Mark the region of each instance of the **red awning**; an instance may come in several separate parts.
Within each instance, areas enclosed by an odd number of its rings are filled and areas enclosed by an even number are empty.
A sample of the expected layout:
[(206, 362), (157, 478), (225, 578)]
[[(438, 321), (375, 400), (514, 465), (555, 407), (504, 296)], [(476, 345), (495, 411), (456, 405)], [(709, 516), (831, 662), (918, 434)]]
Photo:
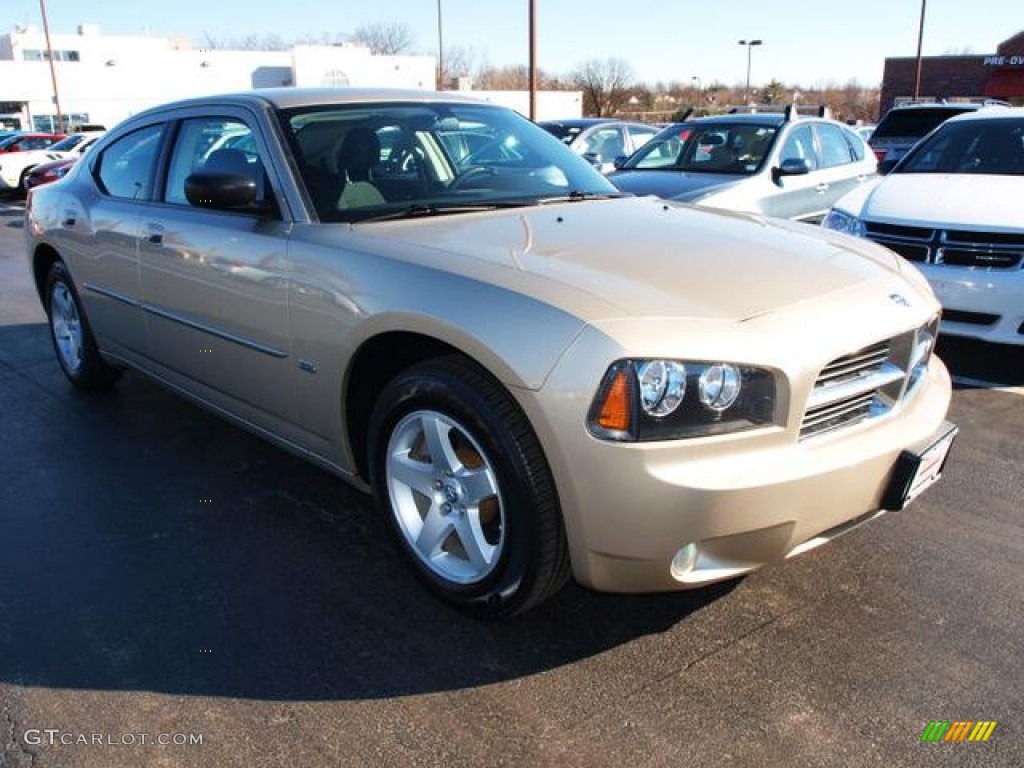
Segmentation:
[(1014, 69), (1000, 69), (993, 72), (989, 77), (983, 90), (984, 95), (993, 98), (1005, 100), (1016, 99), (1024, 99), (1024, 67)]

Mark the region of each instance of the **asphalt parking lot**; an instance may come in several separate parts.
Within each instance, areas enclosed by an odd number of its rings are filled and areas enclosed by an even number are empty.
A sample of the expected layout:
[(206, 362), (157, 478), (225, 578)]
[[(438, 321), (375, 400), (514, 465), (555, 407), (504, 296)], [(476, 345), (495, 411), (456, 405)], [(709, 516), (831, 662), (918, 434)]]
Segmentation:
[[(130, 374), (114, 394), (88, 398), (72, 391), (59, 372), (22, 252), (21, 206), (0, 200), (0, 766), (542, 765), (621, 766), (1024, 766), (1024, 492), (1024, 350), (945, 340), (939, 348), (959, 381), (950, 416), (962, 429), (944, 479), (903, 512), (887, 515), (832, 544), (729, 585), (698, 592), (638, 597), (598, 595), (575, 586), (526, 616), (487, 626), (464, 618), (428, 598), (394, 554), (368, 500), (342, 483)], [(986, 743), (921, 743), (922, 731), (933, 720), (998, 722)]]

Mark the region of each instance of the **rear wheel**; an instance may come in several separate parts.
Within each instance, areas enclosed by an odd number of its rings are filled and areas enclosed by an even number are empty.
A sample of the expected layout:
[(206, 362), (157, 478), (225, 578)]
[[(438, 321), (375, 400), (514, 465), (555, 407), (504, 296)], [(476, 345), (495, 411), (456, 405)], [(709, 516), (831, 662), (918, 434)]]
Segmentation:
[(65, 375), (76, 388), (83, 390), (107, 389), (116, 382), (121, 372), (107, 364), (101, 357), (72, 281), (64, 264), (58, 260), (51, 266), (46, 283), (46, 308), (51, 336), (58, 361)]
[(371, 481), (378, 504), (385, 511), (400, 548), (422, 581), (441, 598), (476, 616), (493, 618), (519, 612), (555, 593), (568, 580), (569, 566), (565, 536), (553, 480), (536, 438), (517, 404), (499, 384), (471, 362), (455, 356), (422, 363), (404, 371), (384, 388), (374, 408), (370, 428)]

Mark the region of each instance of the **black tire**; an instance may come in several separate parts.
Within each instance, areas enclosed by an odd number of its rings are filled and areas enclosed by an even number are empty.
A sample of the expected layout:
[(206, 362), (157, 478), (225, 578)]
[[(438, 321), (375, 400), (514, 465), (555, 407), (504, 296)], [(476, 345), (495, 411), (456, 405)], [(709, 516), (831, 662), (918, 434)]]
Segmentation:
[[(383, 389), (371, 413), (369, 440), (370, 476), (376, 502), (387, 518), (398, 547), (423, 583), (442, 599), (475, 617), (493, 619), (522, 612), (558, 592), (568, 580), (570, 571), (567, 543), (554, 481), (535, 434), (510, 394), (478, 366), (457, 355), (424, 362), (402, 372)], [(416, 429), (417, 420), (435, 417), (453, 426), (446, 439), (453, 455), (465, 462), (457, 444), (481, 461), (474, 470), (474, 460), (455, 473), (491, 471), (497, 494), (476, 506), (477, 531), (483, 532), (483, 507), (489, 503), (487, 543), (493, 544), (492, 560), (479, 578), (453, 580), (445, 567), (435, 566), (416, 547), (398, 509), (412, 510), (423, 518), (421, 531), (426, 531), (429, 513), (445, 499), (461, 498), (461, 492), (446, 498), (449, 488), (438, 481), (434, 501), (418, 492), (414, 508), (402, 500), (415, 496), (388, 470), (396, 442)], [(458, 567), (460, 558), (444, 550), (453, 539), (446, 533), (437, 546), (440, 557)], [(438, 463), (431, 457), (422, 467), (439, 473)], [(468, 570), (476, 567), (463, 549)], [(467, 515), (465, 507), (453, 511), (454, 516)], [(453, 548), (461, 547), (461, 535)]]
[(101, 357), (73, 282), (63, 262), (57, 260), (50, 268), (46, 282), (44, 300), (49, 323), (50, 334), (57, 360), (63, 372), (73, 386), (82, 391), (106, 390), (113, 386), (121, 375), (121, 371), (107, 364)]
[(34, 167), (27, 168), (23, 170), (19, 178), (17, 189), (14, 193), (16, 197), (21, 197), (23, 198), (27, 196), (27, 190), (25, 186), (25, 182), (31, 171)]

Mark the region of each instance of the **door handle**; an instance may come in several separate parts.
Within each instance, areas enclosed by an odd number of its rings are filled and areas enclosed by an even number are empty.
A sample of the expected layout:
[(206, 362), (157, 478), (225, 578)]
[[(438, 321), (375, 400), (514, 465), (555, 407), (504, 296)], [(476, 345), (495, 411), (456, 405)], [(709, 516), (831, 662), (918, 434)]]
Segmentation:
[(165, 228), (162, 225), (156, 222), (150, 222), (146, 224), (146, 240), (150, 243), (156, 245), (162, 245)]
[(815, 190), (820, 193), (826, 192), (829, 188), (829, 184), (823, 182), (819, 183), (815, 186)]
[(65, 218), (62, 219), (61, 224), (62, 227), (69, 228), (74, 227), (76, 222), (75, 211), (73, 210), (65, 210), (64, 214)]

